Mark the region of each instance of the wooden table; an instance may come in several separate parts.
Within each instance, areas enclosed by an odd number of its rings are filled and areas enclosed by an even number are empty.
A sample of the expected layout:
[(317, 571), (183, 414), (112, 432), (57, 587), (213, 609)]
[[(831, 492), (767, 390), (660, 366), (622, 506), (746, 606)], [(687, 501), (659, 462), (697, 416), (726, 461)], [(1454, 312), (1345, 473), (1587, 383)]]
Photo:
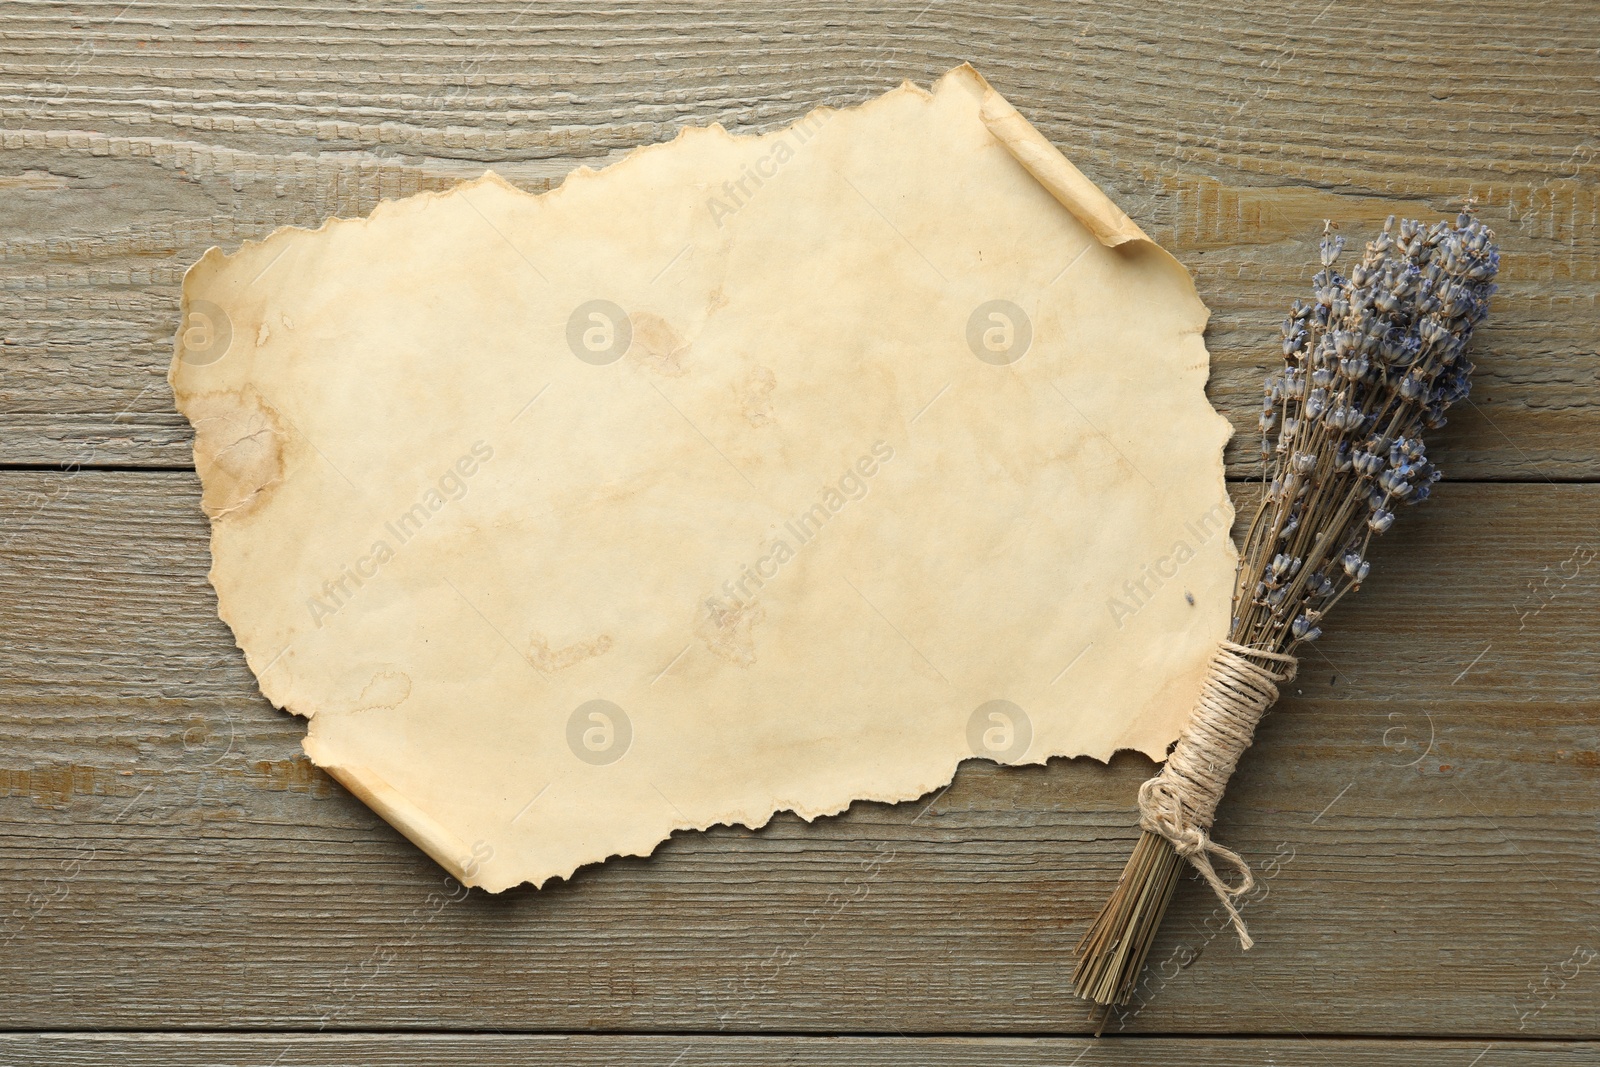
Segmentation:
[[(241, 6), (145, 0), (7, 0), (0, 13), (0, 674), (0, 1064), (570, 1063), (575, 1064), (1600, 1064), (1600, 721), (1600, 484), (1600, 225), (1595, 132), (1600, 113), (1600, 15), (1591, 3), (1046, 4), (811, 0), (766, 4), (274, 0)], [(299, 754), (303, 724), (266, 704), (215, 611), (190, 435), (165, 385), (182, 271), (202, 253), (495, 169), (531, 191), (691, 124), (774, 129), (819, 103), (854, 104), (908, 77), (922, 83), (967, 59), (1191, 271), (1212, 309), (1213, 400), (1240, 428), (1251, 426), (1284, 308), (1305, 294), (1324, 217), (1358, 241), (1391, 212), (1433, 218), (1473, 196), (1505, 244), (1502, 290), (1476, 345), (1478, 387), (1435, 446), (1450, 480), (1381, 542), (1370, 587), (1339, 612), (1236, 780), (1221, 815), (1222, 837), (1261, 866), (1266, 888), (1246, 911), (1259, 947), (1241, 954), (1201, 885), (1184, 881), (1137, 1002), (1096, 1044), (1069, 982), (1074, 946), (1130, 845), (1142, 757), (1014, 770), (973, 762), (931, 803), (857, 806), (840, 818), (678, 835), (650, 859), (613, 861), (546, 890), (453, 896), (440, 869)], [(1241, 496), (1257, 466), (1244, 433), (1229, 456)]]

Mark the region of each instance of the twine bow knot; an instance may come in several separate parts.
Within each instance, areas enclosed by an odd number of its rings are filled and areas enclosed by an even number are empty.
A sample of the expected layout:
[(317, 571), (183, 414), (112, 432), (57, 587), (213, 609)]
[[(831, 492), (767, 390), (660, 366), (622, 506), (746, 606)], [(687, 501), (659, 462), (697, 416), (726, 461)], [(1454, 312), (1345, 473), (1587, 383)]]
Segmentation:
[[(1295, 677), (1296, 657), (1224, 641), (1210, 663), (1194, 712), (1160, 774), (1142, 784), (1139, 795), (1142, 828), (1169, 841), (1177, 854), (1187, 860), (1219, 897), (1245, 950), (1253, 945), (1235, 901), (1255, 887), (1255, 880), (1247, 862), (1236, 852), (1211, 840), (1209, 832), (1218, 804), (1240, 758), (1252, 742), (1256, 724), (1278, 698), (1277, 684)], [(1218, 861), (1239, 873), (1238, 882), (1231, 885), (1215, 870)]]

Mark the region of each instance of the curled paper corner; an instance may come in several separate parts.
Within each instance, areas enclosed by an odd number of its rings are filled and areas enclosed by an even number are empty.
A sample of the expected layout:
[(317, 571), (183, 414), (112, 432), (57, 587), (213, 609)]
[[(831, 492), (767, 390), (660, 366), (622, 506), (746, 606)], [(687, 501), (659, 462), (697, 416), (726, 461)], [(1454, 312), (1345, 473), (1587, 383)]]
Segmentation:
[[(1186, 267), (1151, 238), (1134, 221), (1023, 116), (1001, 93), (994, 89), (970, 63), (964, 63), (943, 75), (939, 81), (954, 80), (970, 85), (980, 96), (979, 114), (985, 126), (1023, 168), (1107, 248), (1120, 248), (1136, 242), (1146, 245), (1183, 276), (1193, 291), (1193, 278)], [(1194, 293), (1200, 315), (1189, 331), (1197, 338), (1202, 337), (1212, 312)], [(1209, 354), (1201, 344), (1209, 367)], [(1229, 424), (1229, 439), (1234, 430)]]
[(979, 114), (984, 124), (1022, 166), (1107, 247), (1114, 248), (1130, 241), (1152, 242), (1142, 229), (1057, 149), (969, 64), (964, 64), (944, 77), (960, 76), (975, 79), (983, 91)]
[(219, 607), (270, 701), (312, 721), (305, 752), (461, 881), (494, 891), (562, 876), (612, 856), (648, 855), (675, 831), (834, 815), (858, 800), (901, 803), (935, 794), (970, 757), (1014, 766), (1132, 749), (1159, 760), (1184, 722), (1228, 614), (1234, 563), (1221, 454), (1231, 427), (1206, 401), (1205, 309), (1185, 273), (970, 68), (961, 66), (927, 90), (910, 86), (758, 136), (690, 129), (534, 195), (491, 173), (453, 189), (380, 204), (367, 217), (281, 231), (190, 268), (171, 376), (180, 409), (193, 421)]
[[(444, 827), (370, 768), (362, 765), (319, 760), (314, 740), (308, 737), (302, 746), (313, 761), (453, 876), (467, 886), (482, 886), (483, 861), (493, 856), (482, 857), (483, 846), (474, 849)], [(510, 887), (514, 882), (488, 889), (494, 893)]]

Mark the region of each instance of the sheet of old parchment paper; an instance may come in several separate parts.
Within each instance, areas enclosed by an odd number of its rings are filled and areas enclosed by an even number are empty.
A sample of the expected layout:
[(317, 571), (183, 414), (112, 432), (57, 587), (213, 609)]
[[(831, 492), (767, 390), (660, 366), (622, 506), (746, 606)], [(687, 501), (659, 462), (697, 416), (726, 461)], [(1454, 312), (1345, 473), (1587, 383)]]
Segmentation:
[(380, 205), (369, 218), (277, 232), (228, 256), (213, 248), (188, 274), (171, 384), (193, 426), (220, 608), (269, 700), (311, 720), (305, 751), (460, 879), (497, 891), (618, 855), (647, 855), (674, 830), (838, 813), (855, 800), (908, 801), (942, 786), (966, 757), (1025, 763), (1132, 748), (1160, 759), (1188, 713), (1207, 659), (1225, 630), (1234, 560), (1220, 452), (1230, 428), (1206, 401), (1205, 312), (1186, 273), (967, 66), (925, 91), (908, 84), (853, 110), (816, 110), (790, 128), (755, 138), (696, 128), (535, 197), (490, 174), (452, 190)]

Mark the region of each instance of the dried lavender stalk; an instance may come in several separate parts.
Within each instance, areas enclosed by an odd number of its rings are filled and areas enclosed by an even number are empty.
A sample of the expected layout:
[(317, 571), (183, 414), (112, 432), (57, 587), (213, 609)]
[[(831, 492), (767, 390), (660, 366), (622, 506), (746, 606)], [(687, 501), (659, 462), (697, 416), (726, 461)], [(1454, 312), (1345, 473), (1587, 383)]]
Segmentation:
[(1262, 416), (1263, 458), (1271, 460), (1271, 480), (1242, 549), (1231, 640), (1253, 648), (1286, 653), (1320, 635), (1320, 619), (1370, 572), (1366, 556), (1371, 537), (1390, 528), (1398, 506), (1423, 501), (1440, 474), (1426, 458), (1421, 432), (1444, 426), (1446, 409), (1469, 394), (1472, 365), (1465, 354), (1473, 328), (1485, 316), (1500, 258), (1491, 231), (1464, 212), (1454, 228), (1442, 221), (1429, 228), (1407, 219), (1395, 230), (1393, 216), (1346, 279), (1333, 272), (1343, 239), (1325, 235), (1321, 243), (1322, 270), (1313, 280), (1315, 300), (1307, 305), (1297, 301), (1283, 327), (1284, 370), (1268, 378)]
[[(1426, 457), (1421, 432), (1444, 426), (1446, 409), (1468, 395), (1472, 366), (1465, 353), (1473, 328), (1486, 315), (1500, 259), (1492, 234), (1468, 209), (1454, 224), (1389, 220), (1346, 279), (1333, 270), (1344, 242), (1325, 230), (1311, 304), (1296, 301), (1283, 327), (1284, 369), (1268, 377), (1260, 427), (1269, 480), (1241, 551), (1229, 639), (1212, 671), (1250, 672), (1275, 697), (1268, 672), (1278, 663), (1290, 663), (1297, 646), (1320, 637), (1322, 620), (1337, 602), (1368, 578), (1370, 540), (1393, 525), (1397, 507), (1426, 499), (1439, 473)], [(1075, 984), (1078, 995), (1103, 1006), (1128, 1003), (1186, 858), (1218, 892), (1247, 949), (1250, 943), (1233, 901), (1254, 886), (1248, 867), (1237, 855), (1208, 839), (1215, 803), (1269, 698), (1247, 718), (1223, 719), (1221, 733), (1243, 736), (1224, 750), (1217, 750), (1217, 721), (1200, 728), (1204, 701), (1160, 774), (1140, 791), (1143, 833), (1113, 895), (1080, 944)], [(1239, 869), (1239, 882), (1226, 886), (1211, 867), (1214, 854)], [(1209, 778), (1203, 790), (1185, 777), (1184, 767)]]

